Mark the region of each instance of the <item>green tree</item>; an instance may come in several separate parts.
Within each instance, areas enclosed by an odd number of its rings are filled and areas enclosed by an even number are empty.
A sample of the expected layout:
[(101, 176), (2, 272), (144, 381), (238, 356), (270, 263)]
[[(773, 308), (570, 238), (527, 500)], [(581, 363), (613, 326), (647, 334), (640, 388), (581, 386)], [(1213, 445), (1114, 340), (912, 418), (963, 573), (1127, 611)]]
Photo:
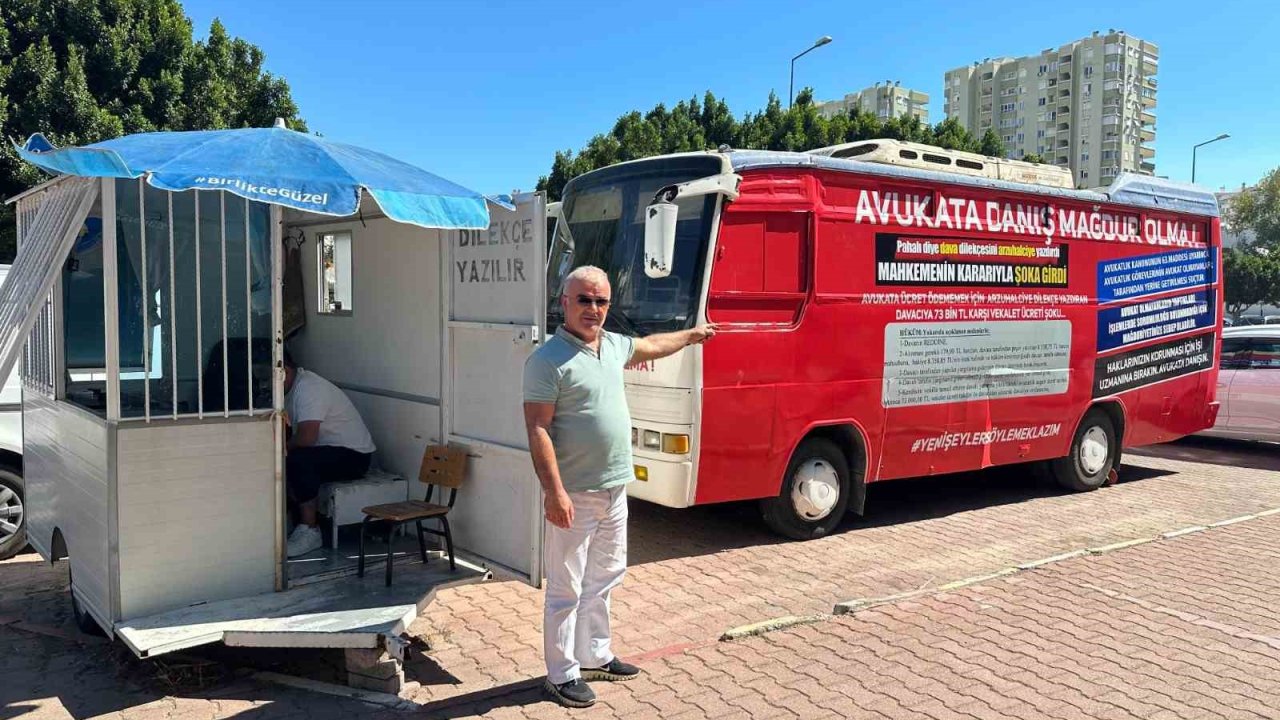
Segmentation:
[(1238, 314), (1258, 304), (1280, 304), (1280, 167), (1270, 172), (1254, 186), (1235, 195), (1223, 208), (1223, 229), (1237, 237), (1237, 245), (1226, 250), (1223, 255), (1224, 303), (1231, 314)]
[[(576, 176), (613, 163), (667, 153), (706, 150), (725, 145), (740, 149), (805, 151), (820, 147), (876, 138), (890, 138), (935, 145), (943, 148), (979, 152), (985, 147), (953, 117), (931, 127), (910, 115), (882, 121), (874, 114), (857, 109), (828, 118), (818, 111), (811, 88), (802, 88), (789, 108), (784, 110), (776, 94), (771, 93), (763, 109), (735, 118), (726, 103), (707, 90), (700, 102), (696, 96), (669, 109), (661, 103), (648, 112), (633, 111), (620, 115), (609, 132), (596, 135), (579, 151), (564, 150), (556, 152), (550, 172), (539, 179), (537, 189), (547, 191), (552, 200), (559, 199), (566, 184)], [(994, 133), (989, 133), (992, 153), (1003, 156), (1005, 150)]]
[(1280, 255), (1280, 167), (1270, 172), (1254, 186), (1239, 193), (1225, 206), (1224, 223), (1229, 230), (1248, 238), (1245, 243), (1251, 247), (1267, 249), (1273, 255)]
[(1043, 164), (1049, 162), (1042, 155), (1035, 153), (1028, 153), (1023, 155), (1021, 160), (1026, 162), (1039, 163)]
[[(178, 0), (3, 0), (0, 4), (0, 132), (6, 140), (22, 142), (32, 133), (42, 132), (57, 146), (81, 145), (140, 131), (270, 127), (276, 117), (284, 118), (293, 129), (306, 130), (286, 82), (263, 69), (265, 56), (259, 48), (241, 39), (230, 37), (221, 23), (214, 19), (206, 41), (195, 41), (193, 29)], [(0, 142), (0, 196), (8, 197), (47, 178), (43, 172), (20, 160), (9, 142)], [(12, 207), (0, 206), (0, 262), (12, 261), (16, 244)]]
[(1274, 253), (1268, 253), (1261, 249), (1249, 247), (1230, 247), (1223, 254), (1224, 306), (1229, 314), (1236, 316), (1256, 305), (1280, 303), (1280, 258)]
[(992, 128), (988, 128), (981, 138), (979, 145), (978, 152), (987, 156), (1002, 157), (1006, 156), (1006, 150), (1003, 142)]

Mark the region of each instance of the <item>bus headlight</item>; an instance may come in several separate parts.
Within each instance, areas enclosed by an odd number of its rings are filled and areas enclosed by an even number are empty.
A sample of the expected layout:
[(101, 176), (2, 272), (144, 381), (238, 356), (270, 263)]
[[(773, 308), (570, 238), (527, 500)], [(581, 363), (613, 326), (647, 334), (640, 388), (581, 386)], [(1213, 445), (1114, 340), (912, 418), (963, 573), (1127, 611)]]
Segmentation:
[(687, 454), (690, 450), (690, 440), (689, 435), (681, 434), (662, 434), (662, 450), (664, 453), (677, 454)]
[(661, 448), (661, 435), (659, 432), (651, 430), (645, 430), (643, 434), (643, 447), (656, 450)]

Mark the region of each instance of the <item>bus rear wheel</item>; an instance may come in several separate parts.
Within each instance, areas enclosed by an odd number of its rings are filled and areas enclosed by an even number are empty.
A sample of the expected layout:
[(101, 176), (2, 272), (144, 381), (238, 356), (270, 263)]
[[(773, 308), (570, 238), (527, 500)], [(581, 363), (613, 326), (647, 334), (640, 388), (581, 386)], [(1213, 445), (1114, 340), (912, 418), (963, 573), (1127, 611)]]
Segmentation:
[(848, 506), (850, 492), (849, 471), (844, 455), (835, 444), (825, 438), (808, 438), (802, 442), (793, 455), (781, 484), (779, 496), (761, 501), (762, 516), (767, 526), (779, 534), (792, 539), (807, 540), (825, 536), (835, 529), (843, 517)]
[(1074, 491), (1088, 491), (1095, 490), (1106, 482), (1119, 457), (1119, 446), (1113, 421), (1104, 410), (1094, 408), (1087, 413), (1077, 429), (1068, 456), (1050, 461), (1049, 466), (1052, 476), (1062, 487)]

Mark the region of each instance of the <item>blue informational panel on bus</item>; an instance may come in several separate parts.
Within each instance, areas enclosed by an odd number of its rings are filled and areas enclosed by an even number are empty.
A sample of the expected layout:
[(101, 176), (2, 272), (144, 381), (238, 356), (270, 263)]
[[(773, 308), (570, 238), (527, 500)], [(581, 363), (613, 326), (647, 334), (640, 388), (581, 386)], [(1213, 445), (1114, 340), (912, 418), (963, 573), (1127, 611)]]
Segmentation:
[(1099, 311), (1097, 329), (1097, 351), (1101, 353), (1112, 349), (1201, 329), (1213, 327), (1215, 323), (1216, 293), (1211, 290), (1200, 290), (1192, 292), (1106, 308)]
[(1113, 260), (1099, 263), (1097, 269), (1097, 295), (1099, 304), (1211, 285), (1216, 278), (1216, 249), (1198, 248), (1168, 251)]

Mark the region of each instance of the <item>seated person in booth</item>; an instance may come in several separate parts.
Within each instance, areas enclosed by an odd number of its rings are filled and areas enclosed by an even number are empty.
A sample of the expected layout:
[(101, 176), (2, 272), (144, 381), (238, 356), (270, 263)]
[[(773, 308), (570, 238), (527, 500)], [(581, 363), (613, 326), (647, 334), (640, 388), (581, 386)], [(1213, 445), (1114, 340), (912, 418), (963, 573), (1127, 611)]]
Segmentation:
[(285, 375), (285, 409), (291, 428), (286, 453), (286, 478), (289, 500), (297, 509), (298, 523), (288, 538), (287, 551), (290, 558), (301, 556), (322, 547), (322, 535), (317, 523), (317, 497), (320, 487), (327, 483), (357, 480), (367, 472), (375, 447), (372, 438), (355, 407), (342, 390), (314, 372), (297, 367), (287, 350), (284, 355)]

